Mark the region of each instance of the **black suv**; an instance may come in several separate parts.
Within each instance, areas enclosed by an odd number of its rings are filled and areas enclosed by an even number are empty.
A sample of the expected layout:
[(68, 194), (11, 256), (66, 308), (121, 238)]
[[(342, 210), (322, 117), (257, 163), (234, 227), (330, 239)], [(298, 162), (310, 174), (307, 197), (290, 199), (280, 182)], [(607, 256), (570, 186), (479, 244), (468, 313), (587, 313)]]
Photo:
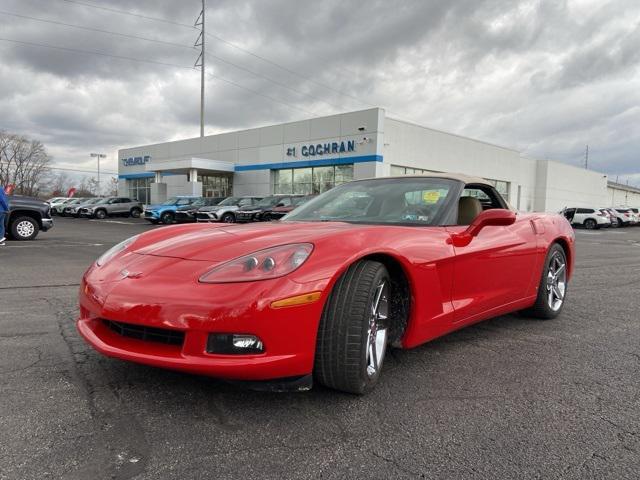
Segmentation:
[(274, 196), (265, 197), (256, 204), (252, 206), (247, 206), (241, 207), (235, 212), (236, 222), (243, 223), (259, 221), (263, 221), (264, 214), (276, 207), (281, 207), (290, 206), (295, 198), (301, 197), (303, 195), (272, 195)]
[(35, 239), (40, 231), (46, 231), (53, 227), (53, 221), (50, 215), (50, 208), (48, 204), (42, 201), (28, 197), (18, 196), (10, 196), (9, 201), (10, 209), (9, 213), (5, 218), (6, 226), (6, 230), (11, 238), (23, 241)]

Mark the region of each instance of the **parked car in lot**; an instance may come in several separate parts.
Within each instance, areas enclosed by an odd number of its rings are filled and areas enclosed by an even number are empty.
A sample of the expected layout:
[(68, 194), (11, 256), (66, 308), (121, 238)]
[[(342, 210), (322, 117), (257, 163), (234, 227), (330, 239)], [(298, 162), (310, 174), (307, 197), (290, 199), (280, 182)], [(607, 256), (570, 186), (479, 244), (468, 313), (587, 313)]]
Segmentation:
[(6, 225), (6, 230), (13, 239), (22, 241), (35, 239), (40, 231), (45, 232), (53, 227), (53, 221), (50, 215), (50, 207), (48, 203), (28, 197), (18, 196), (9, 196), (10, 209), (9, 214), (5, 217)]
[(575, 225), (583, 226), (587, 229), (597, 229), (611, 226), (611, 221), (609, 216), (601, 211), (601, 209), (593, 208), (573, 207), (563, 209), (560, 213), (564, 215), (571, 225), (577, 226)]
[(79, 216), (99, 219), (103, 219), (109, 216), (130, 216), (136, 218), (140, 217), (143, 210), (143, 205), (139, 202), (126, 197), (107, 197), (92, 205), (81, 207), (78, 211)]
[(273, 195), (264, 198), (254, 205), (241, 207), (235, 212), (236, 218), (236, 222), (241, 223), (245, 223), (259, 221), (263, 221), (263, 217), (266, 212), (271, 210), (276, 207), (287, 207), (292, 205), (293, 199), (302, 197), (302, 195)]
[(178, 208), (191, 205), (203, 197), (191, 196), (176, 196), (170, 198), (163, 203), (149, 206), (144, 209), (144, 218), (151, 223), (156, 224), (158, 223), (169, 224), (173, 223), (175, 219), (175, 214)]
[(51, 209), (53, 214), (61, 216), (66, 216), (65, 211), (70, 207), (76, 205), (80, 205), (88, 199), (80, 197), (76, 197), (78, 198), (73, 198), (63, 203), (59, 204)]
[(189, 223), (196, 222), (195, 213), (202, 207), (208, 207), (217, 205), (227, 197), (203, 197), (189, 205), (178, 207), (175, 213), (175, 223)]
[(636, 208), (630, 208), (631, 212), (632, 211), (635, 218), (635, 224), (639, 224), (640, 222), (640, 209)]
[(79, 217), (79, 209), (87, 207), (94, 205), (103, 200), (103, 197), (94, 197), (92, 198), (88, 198), (79, 203), (73, 204), (69, 204), (64, 208), (62, 216), (71, 216), (77, 218)]
[(58, 208), (64, 208), (64, 205), (70, 202), (75, 199), (69, 197), (65, 197), (67, 198), (61, 198), (57, 199), (54, 201), (47, 202), (51, 208), (50, 213), (52, 215), (56, 215), (58, 211)]
[(412, 348), (458, 329), (494, 317), (523, 309), (528, 317), (551, 319), (559, 316), (567, 299), (567, 286), (574, 272), (575, 235), (568, 222), (556, 214), (514, 212), (493, 185), (483, 178), (444, 174), (356, 180), (336, 187), (301, 206), (282, 221), (218, 228), (190, 225), (148, 231), (125, 240), (100, 256), (85, 272), (79, 292), (78, 331), (85, 341), (106, 356), (158, 367), (233, 380), (244, 380), (262, 388), (308, 390), (313, 382), (359, 395), (371, 391), (381, 378), (387, 347)]
[(633, 213), (630, 209), (624, 208), (613, 208), (609, 209), (615, 217), (615, 221), (617, 222), (617, 226), (621, 227), (624, 226), (628, 226), (634, 223), (634, 217)]
[(236, 222), (236, 218), (235, 214), (238, 209), (245, 206), (251, 206), (257, 204), (263, 197), (255, 197), (247, 196), (245, 197), (229, 197), (224, 200), (215, 206), (199, 208), (195, 215), (198, 222), (213, 222), (234, 223)]
[(307, 196), (301, 196), (292, 198), (291, 204), (287, 205), (280, 206), (276, 206), (264, 212), (261, 220), (266, 221), (278, 220), (285, 216), (299, 206), (316, 197), (313, 195), (309, 195)]

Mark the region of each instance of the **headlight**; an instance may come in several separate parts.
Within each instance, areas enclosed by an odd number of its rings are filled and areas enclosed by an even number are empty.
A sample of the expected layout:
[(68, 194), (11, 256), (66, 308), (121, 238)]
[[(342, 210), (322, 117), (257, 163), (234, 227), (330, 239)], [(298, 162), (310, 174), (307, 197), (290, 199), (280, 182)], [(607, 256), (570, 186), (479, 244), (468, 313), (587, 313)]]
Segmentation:
[(96, 262), (97, 266), (101, 266), (103, 265), (112, 258), (118, 253), (124, 250), (129, 246), (136, 241), (139, 235), (134, 236), (129, 238), (116, 245), (110, 249), (98, 258)]
[(307, 260), (313, 250), (313, 245), (308, 243), (284, 245), (261, 250), (245, 256), (237, 258), (214, 268), (200, 277), (200, 282), (207, 283), (232, 283), (265, 280), (284, 276), (296, 270)]

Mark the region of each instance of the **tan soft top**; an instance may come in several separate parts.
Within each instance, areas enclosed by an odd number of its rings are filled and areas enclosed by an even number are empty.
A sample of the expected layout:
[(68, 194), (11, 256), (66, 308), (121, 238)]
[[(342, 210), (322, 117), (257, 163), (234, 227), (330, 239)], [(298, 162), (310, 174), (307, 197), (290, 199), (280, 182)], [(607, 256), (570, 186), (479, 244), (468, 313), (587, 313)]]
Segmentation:
[(441, 178), (455, 180), (467, 184), (478, 184), (492, 186), (494, 186), (484, 178), (455, 173), (429, 173), (427, 174), (417, 174), (393, 176), (379, 177), (373, 177), (361, 180), (379, 180), (395, 178), (401, 179), (402, 178)]

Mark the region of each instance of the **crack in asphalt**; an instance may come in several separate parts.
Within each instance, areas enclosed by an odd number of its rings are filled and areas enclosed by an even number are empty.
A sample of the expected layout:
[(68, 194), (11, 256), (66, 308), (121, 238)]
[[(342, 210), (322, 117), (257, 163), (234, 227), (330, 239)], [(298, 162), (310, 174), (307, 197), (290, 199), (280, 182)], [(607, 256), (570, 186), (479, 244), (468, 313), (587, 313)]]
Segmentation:
[[(113, 383), (107, 383), (102, 386), (94, 384), (88, 373), (84, 371), (88, 362), (87, 347), (76, 334), (74, 324), (68, 325), (67, 318), (74, 318), (73, 311), (60, 311), (54, 299), (45, 299), (56, 312), (56, 317), (59, 333), (71, 355), (72, 365), (71, 375), (73, 383), (77, 385), (84, 394), (85, 401), (94, 426), (93, 430), (103, 448), (101, 462), (93, 458), (86, 464), (68, 473), (67, 478), (100, 478), (101, 473), (108, 472), (111, 479), (122, 480), (133, 478), (145, 470), (150, 454), (150, 447), (142, 427), (133, 413), (127, 409)], [(100, 408), (98, 400), (98, 394), (103, 403), (107, 403), (108, 408)]]

